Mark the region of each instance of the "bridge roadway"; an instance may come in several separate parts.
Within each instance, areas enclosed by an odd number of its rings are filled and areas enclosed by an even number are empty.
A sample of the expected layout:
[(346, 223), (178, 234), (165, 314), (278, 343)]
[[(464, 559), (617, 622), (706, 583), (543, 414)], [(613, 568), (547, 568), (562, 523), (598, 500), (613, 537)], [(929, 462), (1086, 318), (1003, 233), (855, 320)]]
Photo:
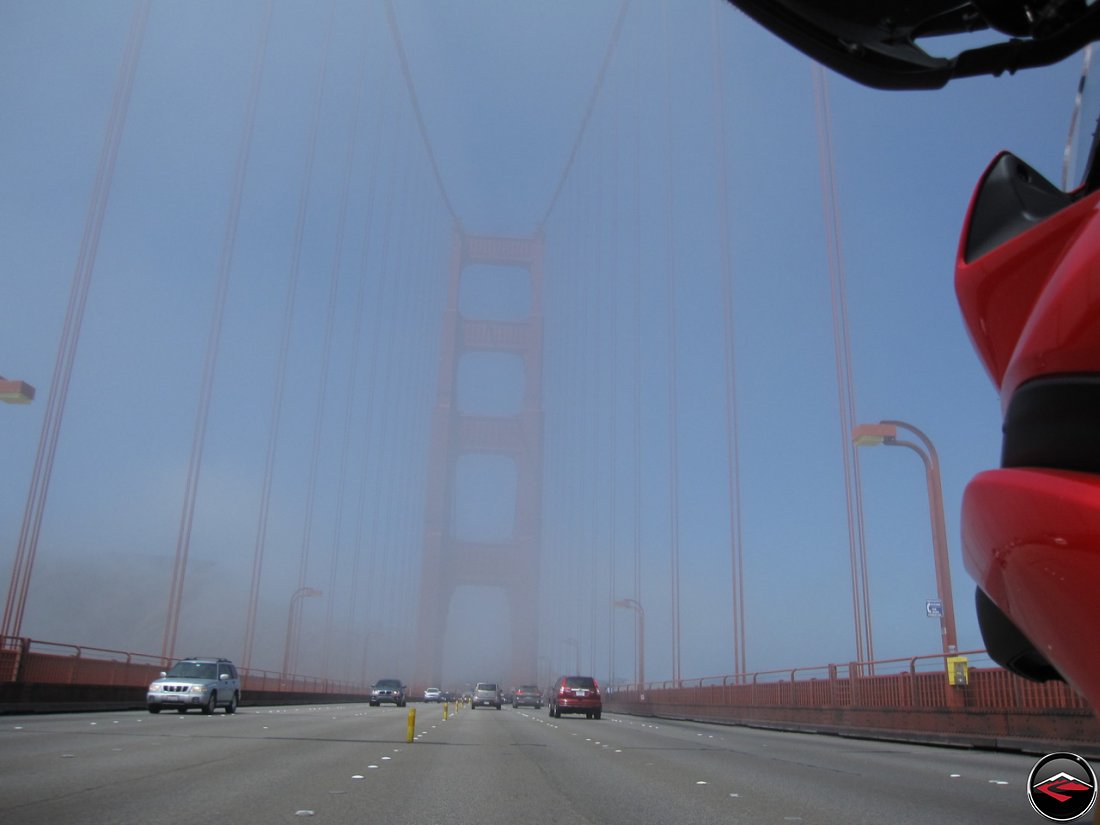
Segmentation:
[(776, 824), (830, 825), (944, 823), (1034, 823), (1041, 820), (1026, 801), (1025, 786), (1035, 756), (850, 739), (604, 714), (603, 720), (548, 716), (546, 709), (464, 709), (443, 722), (441, 706), (416, 705), (415, 742), (406, 744), (407, 709), (338, 704), (334, 706), (241, 708), (236, 715), (127, 712), (0, 716), (0, 821), (12, 825), (109, 825), (206, 822), (261, 825), (284, 822), (479, 825), (622, 823), (626, 825)]

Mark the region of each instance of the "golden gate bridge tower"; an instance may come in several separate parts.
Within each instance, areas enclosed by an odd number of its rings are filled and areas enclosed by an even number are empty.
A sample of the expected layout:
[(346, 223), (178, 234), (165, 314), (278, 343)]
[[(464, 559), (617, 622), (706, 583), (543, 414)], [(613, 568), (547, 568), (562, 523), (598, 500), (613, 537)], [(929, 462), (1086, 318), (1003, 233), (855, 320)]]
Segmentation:
[[(511, 634), (510, 685), (534, 681), (537, 672), (538, 626), (529, 617), (538, 613), (540, 557), (543, 420), (542, 399), (542, 350), (543, 340), (542, 293), (543, 237), (500, 237), (467, 235), (456, 229), (453, 237), (448, 282), (448, 295), (443, 318), (437, 400), (433, 413), (417, 638), (415, 685), (422, 687), (441, 683), (445, 626), (455, 590), (463, 586), (495, 587), (505, 591)], [(515, 510), (510, 536), (489, 542), (457, 538), (453, 513), (460, 482), (457, 466), (462, 456), (495, 455), (510, 457), (515, 469)], [(518, 413), (508, 415), (465, 414), (458, 406), (459, 363), (464, 355), (475, 351), (516, 355), (523, 363), (522, 402)], [(530, 308), (526, 318), (505, 321), (463, 317), (459, 301), (464, 270), (472, 266), (501, 266), (529, 276)]]

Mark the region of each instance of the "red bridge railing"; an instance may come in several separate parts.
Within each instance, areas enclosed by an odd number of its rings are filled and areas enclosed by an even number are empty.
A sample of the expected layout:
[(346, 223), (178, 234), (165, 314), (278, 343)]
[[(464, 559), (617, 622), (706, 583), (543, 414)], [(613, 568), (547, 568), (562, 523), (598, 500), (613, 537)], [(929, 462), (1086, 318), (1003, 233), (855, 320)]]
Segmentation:
[(1100, 722), (1084, 699), (1062, 682), (1033, 683), (992, 664), (985, 651), (975, 650), (949, 656), (942, 654), (896, 659), (708, 677), (672, 682), (616, 686), (606, 699), (608, 709), (644, 715), (884, 738), (1046, 752), (1070, 745), (1088, 754), (1100, 754)]
[[(636, 685), (620, 685), (615, 692), (635, 697), (649, 693), (650, 701), (692, 700), (747, 706), (937, 708), (970, 706), (991, 709), (1072, 709), (1090, 712), (1087, 702), (1063, 682), (1037, 683), (1022, 679), (992, 663), (983, 649), (951, 655), (937, 654), (893, 659), (756, 672), (748, 674), (702, 677), (680, 681), (678, 685), (670, 681), (649, 683), (641, 689)], [(958, 678), (951, 680), (945, 659), (961, 659)]]
[[(112, 688), (128, 688), (142, 691), (172, 664), (161, 657), (101, 648), (2, 636), (0, 640), (0, 690), (6, 685), (37, 685)], [(242, 694), (295, 694), (349, 696), (365, 696), (368, 691), (364, 685), (295, 674), (285, 674), (257, 669), (240, 669)], [(110, 695), (121, 695), (116, 690)]]
[[(949, 744), (1045, 752), (1069, 747), (1086, 756), (1100, 756), (1100, 722), (1086, 702), (1063, 682), (1032, 683), (995, 666), (981, 650), (961, 653), (951, 660), (941, 654), (881, 661), (807, 667), (636, 685), (617, 685), (604, 696), (607, 710), (650, 716)], [(92, 647), (6, 637), (0, 639), (0, 712), (144, 706), (144, 688), (170, 664), (159, 657)], [(366, 697), (367, 685), (252, 669), (242, 672), (242, 695), (253, 703), (289, 703), (313, 701), (352, 701)]]

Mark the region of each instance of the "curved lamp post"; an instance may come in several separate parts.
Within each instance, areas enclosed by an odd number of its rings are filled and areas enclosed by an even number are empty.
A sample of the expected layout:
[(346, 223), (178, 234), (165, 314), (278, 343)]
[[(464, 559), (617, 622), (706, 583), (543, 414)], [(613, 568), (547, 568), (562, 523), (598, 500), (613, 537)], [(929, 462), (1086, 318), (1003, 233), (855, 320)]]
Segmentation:
[[(7, 644), (10, 638), (18, 637), (21, 633), (22, 605), (25, 601), (29, 585), (30, 571), (29, 567), (24, 567), (24, 563), (17, 558), (13, 571), (2, 619), (0, 623), (0, 646)], [(20, 380), (11, 380), (0, 376), (0, 401), (10, 404), (28, 404), (33, 400), (35, 393), (34, 387)]]
[[(945, 654), (957, 653), (957, 639), (947, 544), (942, 491), (938, 456), (930, 439), (915, 426), (898, 420), (885, 420), (875, 424), (865, 424), (854, 427), (852, 431), (852, 440), (855, 447), (881, 445), (905, 447), (917, 453), (921, 458), (925, 467), (931, 524), (937, 595), (942, 605), (940, 619), (943, 650)], [(920, 444), (898, 438), (899, 428), (912, 434), (919, 440)]]
[(293, 638), (295, 634), (300, 606), (300, 599), (308, 597), (322, 597), (322, 591), (309, 587), (301, 587), (292, 594), (288, 612), (288, 621), (284, 652), (283, 671), (283, 677), (287, 678), (291, 672), (292, 660)]

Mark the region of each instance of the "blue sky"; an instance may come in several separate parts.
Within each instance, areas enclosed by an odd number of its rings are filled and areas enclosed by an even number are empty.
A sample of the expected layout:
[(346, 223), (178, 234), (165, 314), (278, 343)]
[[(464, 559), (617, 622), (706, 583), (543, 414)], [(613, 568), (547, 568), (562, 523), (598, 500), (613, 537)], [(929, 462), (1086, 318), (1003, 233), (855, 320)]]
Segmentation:
[[(652, 679), (670, 676), (670, 475), (668, 273), (674, 271), (677, 479), (683, 676), (729, 673), (729, 582), (718, 169), (728, 172), (749, 670), (849, 661), (853, 648), (841, 453), (812, 64), (725, 4), (632, 3), (574, 163), (546, 224), (546, 456), (540, 658), (549, 670), (577, 656), (600, 676), (632, 674), (632, 617), (620, 610), (609, 623), (611, 597), (640, 597), (647, 609), (647, 663)], [(274, 376), (293, 256), (300, 260), (272, 487), (256, 665), (277, 668), (298, 570), (327, 595), (302, 605), (305, 633), (345, 652), (342, 677), (358, 677), (362, 645), (387, 669), (407, 668), (407, 634), (415, 621), (427, 449), (452, 222), (417, 129), (381, 2), (337, 1), (311, 175), (305, 178), (329, 3), (276, 2), (245, 183), (195, 518), (179, 643), (189, 651), (238, 656), (272, 416)], [(263, 2), (154, 2), (112, 183), (22, 631), (35, 639), (158, 652), (207, 336)], [(940, 452), (961, 648), (981, 647), (958, 543), (958, 504), (969, 477), (998, 463), (1000, 404), (969, 345), (952, 292), (954, 251), (973, 185), (997, 151), (1009, 148), (1057, 182), (1079, 67), (1077, 60), (1015, 76), (962, 80), (939, 92), (879, 92), (827, 75), (858, 419), (910, 421), (930, 435)], [(69, 292), (133, 4), (17, 1), (0, 5), (0, 306), (0, 373), (37, 386), (35, 404), (3, 409), (4, 474), (0, 480), (0, 571), (12, 565)], [(539, 4), (394, 2), (439, 178), (464, 228), (473, 234), (530, 234), (545, 215), (571, 152), (621, 5), (615, 0)], [(934, 591), (923, 467), (908, 450), (860, 452), (876, 654), (896, 658), (938, 651), (938, 626), (923, 613)], [(502, 594), (474, 588), (455, 597), (446, 665), (455, 678), (481, 678), (509, 647)], [(486, 465), (481, 488), (463, 491), (456, 530), (497, 533), (509, 519), (498, 468)], [(517, 274), (472, 272), (463, 312), (509, 315), (530, 300)], [(472, 362), (463, 368), (488, 378), (467, 396), (472, 407), (505, 412), (518, 396), (516, 364)], [(501, 635), (463, 646), (469, 617), (488, 614)], [(302, 655), (301, 669), (320, 670), (328, 661), (313, 644)], [(633, 592), (634, 524), (638, 524), (642, 592)], [(716, 90), (711, 31), (716, 18), (723, 84)]]

